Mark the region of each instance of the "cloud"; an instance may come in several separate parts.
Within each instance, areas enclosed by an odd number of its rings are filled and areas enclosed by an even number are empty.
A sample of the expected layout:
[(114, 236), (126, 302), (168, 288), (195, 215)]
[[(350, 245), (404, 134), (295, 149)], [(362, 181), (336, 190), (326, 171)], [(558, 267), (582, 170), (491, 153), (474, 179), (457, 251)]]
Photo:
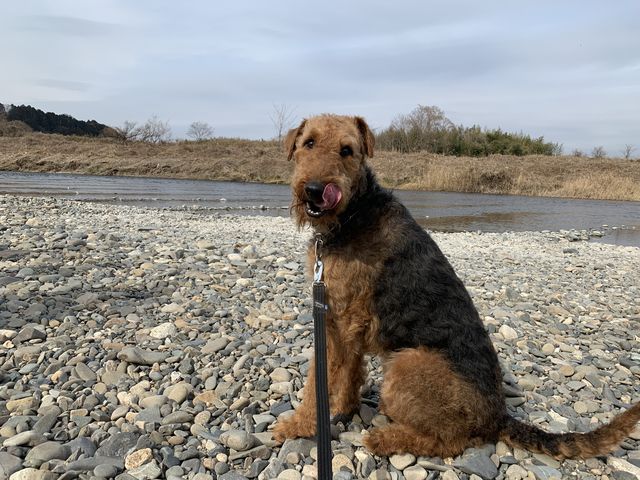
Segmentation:
[(47, 87), (55, 89), (67, 90), (75, 92), (83, 92), (89, 89), (90, 85), (85, 82), (71, 81), (67, 80), (45, 79), (35, 80), (35, 84), (43, 87)]
[(21, 31), (44, 36), (52, 35), (75, 36), (73, 37), (89, 38), (97, 36), (103, 36), (111, 34), (118, 30), (118, 26), (113, 24), (76, 17), (49, 15), (25, 15), (18, 19), (14, 26)]
[(0, 79), (3, 101), (22, 103), (117, 125), (128, 119), (142, 121), (154, 114), (169, 121), (178, 135), (195, 119), (209, 122), (219, 135), (267, 137), (274, 133), (269, 116), (275, 104), (288, 104), (300, 116), (329, 111), (364, 114), (375, 127), (385, 127), (397, 114), (407, 112), (418, 104), (439, 105), (454, 122), (542, 135), (569, 148), (591, 149), (597, 143), (614, 152), (640, 138), (640, 114), (634, 106), (640, 104), (640, 40), (635, 23), (640, 16), (639, 2), (602, 3), (594, 0), (543, 1), (531, 4), (463, 0), (439, 3), (402, 0), (397, 2), (329, 1), (313, 5), (251, 0), (231, 3), (151, 1), (129, 2), (122, 0), (99, 4), (60, 0), (8, 3), (0, 41), (13, 47), (3, 53), (4, 74)]

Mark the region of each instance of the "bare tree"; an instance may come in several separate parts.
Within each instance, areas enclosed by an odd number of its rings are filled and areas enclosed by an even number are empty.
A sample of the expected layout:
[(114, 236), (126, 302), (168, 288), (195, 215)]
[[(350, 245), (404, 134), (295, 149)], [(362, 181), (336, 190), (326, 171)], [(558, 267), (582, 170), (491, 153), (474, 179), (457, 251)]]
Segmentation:
[(596, 146), (598, 147), (594, 147), (591, 153), (591, 157), (597, 159), (601, 159), (606, 157), (606, 151), (605, 151), (603, 146)]
[(438, 141), (443, 138), (443, 133), (452, 131), (455, 127), (453, 123), (446, 116), (443, 110), (436, 106), (429, 106), (419, 105), (408, 114), (402, 114), (398, 116), (392, 121), (390, 129), (401, 133), (399, 140), (403, 145), (399, 146), (402, 151), (412, 151), (425, 150), (434, 152), (438, 151)]
[(149, 143), (162, 143), (170, 141), (172, 132), (168, 122), (163, 122), (154, 115), (149, 119), (138, 129), (140, 130), (139, 139)]
[(623, 150), (623, 155), (625, 160), (630, 160), (633, 153), (636, 149), (633, 145), (627, 144), (626, 144), (624, 149)]
[(140, 128), (135, 121), (130, 121), (126, 120), (122, 126), (113, 128), (117, 134), (119, 139), (124, 143), (128, 141), (133, 141), (138, 139), (140, 135)]
[(583, 157), (584, 155), (584, 153), (579, 149), (574, 149), (571, 154), (572, 156), (577, 157)]
[(276, 131), (276, 138), (278, 142), (282, 142), (284, 135), (291, 127), (294, 117), (294, 110), (284, 103), (279, 105), (273, 104), (273, 111), (270, 117)]
[(202, 141), (213, 137), (214, 130), (208, 123), (199, 121), (194, 121), (190, 126), (187, 132), (187, 136), (191, 138), (196, 141)]

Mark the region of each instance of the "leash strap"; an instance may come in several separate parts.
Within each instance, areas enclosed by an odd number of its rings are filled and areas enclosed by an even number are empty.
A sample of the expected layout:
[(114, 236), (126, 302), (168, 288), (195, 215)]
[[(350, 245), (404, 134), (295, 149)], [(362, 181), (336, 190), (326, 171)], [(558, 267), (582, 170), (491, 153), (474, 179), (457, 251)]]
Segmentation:
[(317, 235), (315, 245), (315, 254), (314, 277), (312, 288), (315, 352), (316, 402), (316, 408), (318, 476), (318, 480), (327, 480), (332, 478), (332, 463), (329, 401), (327, 372), (327, 353), (325, 319), (328, 308), (325, 297), (326, 287), (323, 278), (323, 264), (319, 252), (319, 248), (322, 244), (322, 239)]

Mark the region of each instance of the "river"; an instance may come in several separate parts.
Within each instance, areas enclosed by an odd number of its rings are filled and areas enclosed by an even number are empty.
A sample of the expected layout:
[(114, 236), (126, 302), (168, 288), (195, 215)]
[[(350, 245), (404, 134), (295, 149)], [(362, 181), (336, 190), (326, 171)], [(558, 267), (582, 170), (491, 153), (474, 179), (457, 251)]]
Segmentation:
[[(470, 231), (496, 232), (521, 231), (598, 230), (606, 234), (601, 238), (593, 238), (594, 241), (640, 247), (640, 202), (603, 201), (556, 198), (396, 190), (397, 194), (421, 225), (432, 230), (449, 232)], [(197, 207), (204, 211), (289, 216), (290, 190), (288, 186), (229, 182), (136, 177), (111, 177), (69, 174), (49, 174), (0, 171), (0, 194), (64, 197), (75, 200), (166, 208)]]

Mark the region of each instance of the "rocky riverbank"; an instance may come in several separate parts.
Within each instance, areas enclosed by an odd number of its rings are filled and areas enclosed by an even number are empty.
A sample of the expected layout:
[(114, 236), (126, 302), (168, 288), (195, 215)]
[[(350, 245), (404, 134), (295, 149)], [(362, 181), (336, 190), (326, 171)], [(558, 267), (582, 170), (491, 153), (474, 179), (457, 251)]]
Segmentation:
[[(312, 327), (308, 286), (302, 269), (307, 232), (297, 232), (289, 219), (238, 216), (81, 203), (67, 200), (0, 196), (0, 479), (140, 478), (243, 479), (315, 479), (314, 442), (302, 439), (275, 446), (269, 430), (279, 415), (285, 415), (298, 404), (312, 349)], [(512, 414), (553, 431), (586, 431), (599, 425), (640, 397), (640, 249), (568, 240), (558, 233), (468, 234), (433, 235), (469, 288), (504, 363), (506, 388)], [(609, 458), (561, 461), (498, 444), (469, 450), (456, 459), (372, 456), (360, 444), (362, 431), (387, 420), (375, 411), (381, 369), (373, 359), (360, 411), (349, 423), (335, 426), (334, 478), (409, 479), (471, 479), (636, 478), (640, 469), (640, 428)]]

